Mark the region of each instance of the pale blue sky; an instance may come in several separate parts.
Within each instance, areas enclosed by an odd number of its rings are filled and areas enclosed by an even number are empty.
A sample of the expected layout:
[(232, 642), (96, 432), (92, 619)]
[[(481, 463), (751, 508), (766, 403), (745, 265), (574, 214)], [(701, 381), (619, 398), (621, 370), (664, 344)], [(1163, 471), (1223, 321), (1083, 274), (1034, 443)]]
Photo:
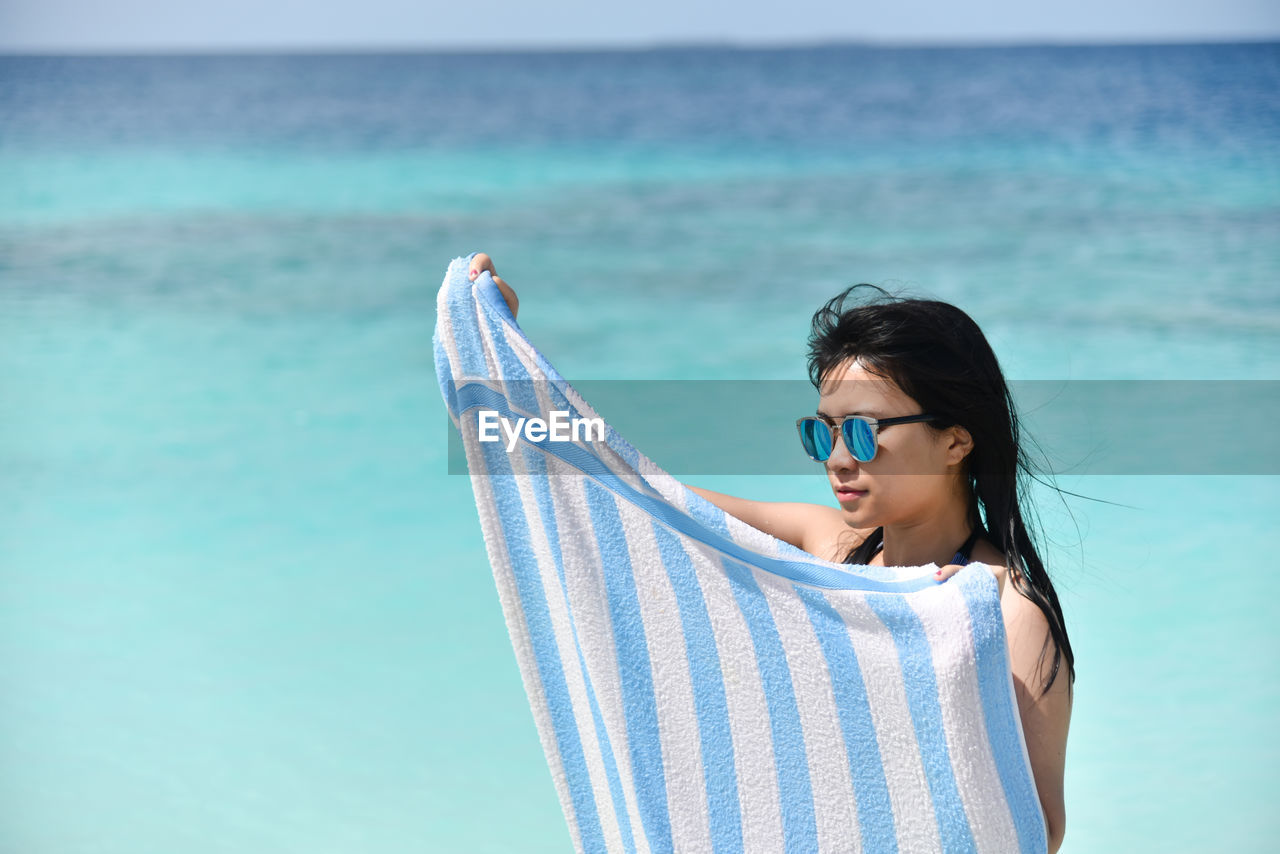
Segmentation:
[(1026, 0), (907, 0), (874, 4), (820, 0), (690, 2), (686, 0), (646, 0), (641, 4), (611, 6), (600, 0), (463, 0), (451, 4), (413, 0), (0, 0), (0, 51), (324, 48), (478, 48), (641, 45), (678, 42), (784, 43), (858, 40), (918, 43), (954, 43), (1280, 40), (1280, 0), (1078, 0), (1046, 6)]

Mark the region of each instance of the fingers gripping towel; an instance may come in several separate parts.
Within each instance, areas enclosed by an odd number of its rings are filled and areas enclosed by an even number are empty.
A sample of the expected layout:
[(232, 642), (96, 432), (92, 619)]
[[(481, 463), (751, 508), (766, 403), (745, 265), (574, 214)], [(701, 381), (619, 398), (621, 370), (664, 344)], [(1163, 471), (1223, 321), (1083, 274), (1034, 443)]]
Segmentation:
[(488, 272), (471, 282), (465, 257), (452, 262), (439, 295), (434, 355), (441, 389), (463, 442), (487, 550), (523, 681), (575, 846), (581, 852), (1044, 852), (1046, 837), (1014, 698), (996, 581), (987, 567), (975, 563), (940, 585), (929, 568), (853, 567), (827, 563), (745, 525), (696, 496), (605, 426), (603, 439), (589, 427), (549, 440), (545, 431), (497, 429), (497, 422), (568, 412), (568, 420), (599, 418), (524, 336)]

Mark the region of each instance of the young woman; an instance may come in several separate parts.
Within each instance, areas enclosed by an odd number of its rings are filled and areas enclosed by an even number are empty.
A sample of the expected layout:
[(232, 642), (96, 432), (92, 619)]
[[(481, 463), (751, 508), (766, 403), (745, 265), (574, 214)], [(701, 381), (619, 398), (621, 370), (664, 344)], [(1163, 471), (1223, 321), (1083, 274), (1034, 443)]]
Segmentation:
[[(813, 316), (808, 374), (820, 393), (816, 413), (797, 422), (804, 452), (823, 465), (839, 506), (754, 501), (691, 487), (706, 499), (750, 525), (828, 561), (903, 567), (939, 564), (938, 578), (943, 581), (969, 562), (981, 562), (996, 570), (1018, 704), (1035, 783), (1046, 821), (1050, 853), (1059, 849), (1065, 830), (1063, 778), (1075, 666), (1058, 599), (1022, 516), (1019, 476), (1027, 471), (1013, 402), (994, 353), (976, 323), (958, 308), (938, 301), (895, 298), (870, 286), (857, 286), (833, 298)], [(514, 292), (496, 273), (490, 257), (479, 253), (471, 261), (471, 278), (489, 270), (515, 315), (518, 305)], [(873, 299), (858, 300), (859, 289), (876, 292)]]

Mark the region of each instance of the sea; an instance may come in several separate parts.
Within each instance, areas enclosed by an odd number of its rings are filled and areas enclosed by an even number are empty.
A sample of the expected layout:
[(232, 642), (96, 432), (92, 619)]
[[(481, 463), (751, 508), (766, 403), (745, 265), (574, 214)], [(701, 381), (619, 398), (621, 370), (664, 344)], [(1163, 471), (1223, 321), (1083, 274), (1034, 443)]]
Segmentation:
[[(1280, 380), (1280, 44), (915, 48), (849, 44), (766, 48), (689, 46), (611, 51), (0, 57), (0, 851), (13, 854), (567, 852), (572, 846), (529, 712), (486, 558), (468, 478), (446, 465), (449, 429), (431, 361), (435, 295), (450, 259), (484, 250), (519, 294), (521, 328), (570, 380), (804, 380), (809, 316), (829, 296), (858, 281), (956, 303), (980, 323), (1011, 381), (1247, 382), (1261, 404), (1218, 409), (1195, 396), (1161, 414), (1160, 454), (1197, 459), (1205, 425), (1256, 431)], [(1258, 471), (1122, 473), (1082, 463), (1030, 491), (1076, 657), (1077, 681), (1066, 759), (1067, 852), (1274, 851), (1280, 778), (1280, 475), (1260, 462)], [(688, 481), (763, 500), (833, 501), (820, 474), (762, 475), (745, 468)], [(733, 409), (704, 429), (735, 443)], [(788, 414), (785, 452), (799, 454)]]

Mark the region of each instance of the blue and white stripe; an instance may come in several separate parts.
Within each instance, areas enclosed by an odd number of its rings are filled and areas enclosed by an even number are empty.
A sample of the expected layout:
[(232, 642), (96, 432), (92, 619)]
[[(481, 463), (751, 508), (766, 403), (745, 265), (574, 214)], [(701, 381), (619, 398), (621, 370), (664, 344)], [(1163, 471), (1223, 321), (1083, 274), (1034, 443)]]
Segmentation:
[(442, 394), (462, 435), (484, 537), (519, 667), (575, 847), (583, 852), (1038, 852), (1046, 849), (1045, 832), (1014, 700), (995, 580), (979, 563), (938, 586), (928, 570), (841, 566), (820, 561), (727, 516), (683, 487), (610, 429), (605, 443), (520, 443), (509, 455), (503, 443), (478, 443), (476, 408), (531, 416), (567, 405), (584, 418), (597, 415), (524, 337), (488, 274), (469, 282), (467, 258), (450, 265), (438, 302), (435, 354)]

